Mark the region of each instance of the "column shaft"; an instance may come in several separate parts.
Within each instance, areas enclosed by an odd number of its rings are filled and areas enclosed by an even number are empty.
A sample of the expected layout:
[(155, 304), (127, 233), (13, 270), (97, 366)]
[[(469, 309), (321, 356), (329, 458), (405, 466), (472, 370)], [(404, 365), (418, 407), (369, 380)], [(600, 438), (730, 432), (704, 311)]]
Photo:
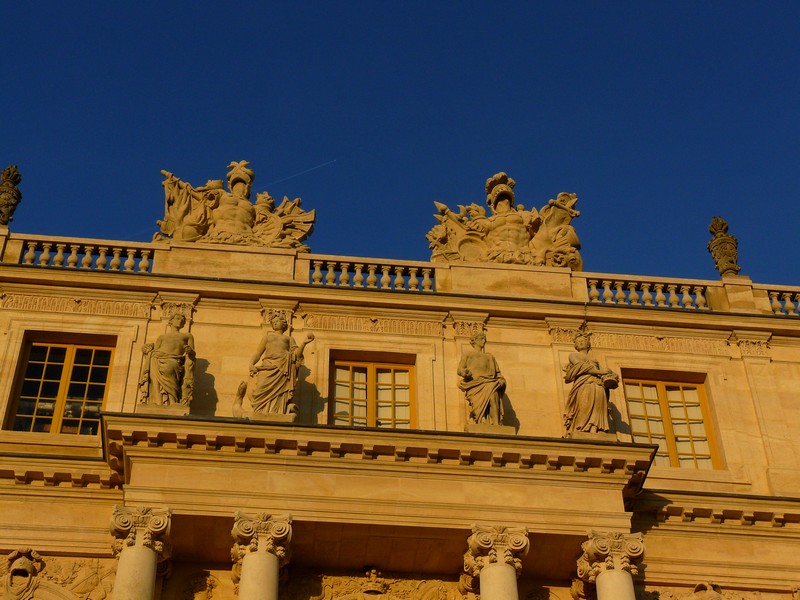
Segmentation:
[(595, 584), (596, 586), (597, 600), (636, 600), (632, 576), (629, 572), (621, 570), (609, 570), (601, 573), (597, 576)]
[(279, 570), (279, 559), (275, 554), (262, 550), (256, 552), (252, 552), (243, 557), (239, 585), (239, 600), (278, 600)]
[(480, 594), (481, 600), (519, 600), (517, 582), (517, 576), (515, 568), (511, 565), (503, 563), (492, 563), (483, 567), (480, 572)]
[(158, 559), (157, 553), (149, 548), (142, 546), (135, 546), (122, 549), (119, 558), (113, 592), (113, 600), (153, 600), (154, 596), (156, 579), (156, 570)]

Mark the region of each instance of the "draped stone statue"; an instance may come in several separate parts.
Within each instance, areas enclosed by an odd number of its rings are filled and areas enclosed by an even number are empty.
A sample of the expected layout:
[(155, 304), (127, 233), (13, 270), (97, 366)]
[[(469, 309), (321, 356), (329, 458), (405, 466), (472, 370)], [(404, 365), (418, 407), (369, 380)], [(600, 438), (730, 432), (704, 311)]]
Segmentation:
[(607, 368), (600, 367), (599, 363), (589, 356), (590, 342), (586, 334), (578, 334), (574, 341), (576, 352), (570, 354), (568, 363), (564, 368), (564, 378), (566, 383), (573, 383), (568, 395), (564, 417), (566, 437), (573, 437), (575, 432), (594, 433), (610, 431), (608, 409), (608, 390), (618, 387), (619, 377)]
[(188, 407), (193, 399), (194, 373), (195, 356), (194, 341), (192, 334), (180, 331), (187, 321), (182, 313), (176, 313), (169, 319), (167, 332), (157, 338), (155, 344), (145, 344), (143, 348), (145, 359), (142, 375), (140, 379), (140, 403), (164, 406), (180, 404)]
[(506, 381), (502, 376), (496, 361), (493, 355), (485, 352), (486, 335), (482, 332), (477, 332), (470, 337), (471, 348), (465, 350), (460, 360), (457, 372), (461, 379), (458, 386), (465, 394), (469, 409), (469, 423), (496, 425), (502, 425), (504, 411), (502, 398), (506, 387)]
[[(275, 414), (282, 415), (296, 413), (297, 407), (292, 402), (298, 374), (306, 345), (315, 339), (314, 333), (308, 333), (305, 339), (298, 345), (293, 338), (285, 333), (289, 324), (281, 311), (272, 311), (269, 318), (273, 331), (267, 333), (261, 340), (255, 352), (250, 359), (249, 370), (252, 380), (250, 403), (255, 415)], [(242, 403), (247, 387), (247, 382), (241, 382), (234, 405), (234, 416), (242, 416)]]
[(534, 208), (528, 210), (521, 204), (515, 204), (514, 186), (516, 182), (505, 173), (500, 172), (486, 181), (486, 203), (491, 211), (490, 215), (479, 204), (459, 205), (456, 213), (440, 202), (434, 202), (439, 214), (433, 216), (439, 221), (426, 235), (432, 252), (431, 261), (456, 262), (485, 262), (545, 266), (563, 266), (578, 271), (582, 270), (582, 260), (579, 252), (580, 244), (570, 220), (580, 214), (575, 208), (578, 196), (563, 192), (539, 211)]
[(153, 240), (171, 240), (188, 242), (219, 243), (284, 248), (307, 252), (310, 248), (302, 242), (313, 232), (315, 210), (307, 212), (301, 208), (302, 199), (289, 200), (286, 196), (276, 209), (274, 199), (266, 192), (257, 193), (254, 205), (250, 199), (255, 176), (247, 161), (230, 162), (228, 167), (226, 191), (222, 180), (210, 180), (204, 185), (196, 188), (167, 171), (161, 171), (165, 178), (162, 184), (165, 190), (165, 218), (157, 222), (160, 228)]

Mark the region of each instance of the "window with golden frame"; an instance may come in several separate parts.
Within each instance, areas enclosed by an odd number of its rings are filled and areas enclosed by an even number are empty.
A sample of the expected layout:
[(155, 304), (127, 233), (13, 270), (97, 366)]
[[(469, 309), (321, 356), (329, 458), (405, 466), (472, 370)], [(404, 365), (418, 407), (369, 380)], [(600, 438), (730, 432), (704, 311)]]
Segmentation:
[(654, 465), (703, 469), (715, 469), (721, 466), (714, 438), (705, 390), (703, 384), (672, 381), (642, 380), (624, 378), (624, 388), (632, 437), (635, 442), (659, 444)]
[(112, 347), (31, 341), (26, 345), (24, 362), (17, 383), (15, 400), (7, 428), (17, 431), (91, 435), (98, 434), (100, 413), (106, 399), (108, 378), (113, 352)]
[(331, 364), (332, 376), (329, 415), (329, 424), (336, 425), (386, 428), (397, 429), (408, 429), (416, 427), (416, 420), (414, 400), (414, 365), (335, 360)]

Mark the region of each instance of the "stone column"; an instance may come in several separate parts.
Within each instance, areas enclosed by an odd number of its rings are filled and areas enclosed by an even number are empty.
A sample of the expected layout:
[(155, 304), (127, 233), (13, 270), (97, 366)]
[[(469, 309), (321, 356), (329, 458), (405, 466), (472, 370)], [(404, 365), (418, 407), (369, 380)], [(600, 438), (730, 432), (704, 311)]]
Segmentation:
[(635, 600), (633, 581), (633, 575), (639, 574), (637, 566), (644, 556), (644, 542), (641, 534), (628, 534), (617, 532), (603, 532), (591, 530), (587, 541), (582, 544), (583, 555), (577, 560), (577, 573), (579, 578), (585, 582), (596, 586), (597, 600)]
[[(468, 549), (464, 557), (464, 571), (469, 578), (479, 576), (480, 600), (519, 600), (517, 585), (517, 579), (521, 571), (521, 558), (526, 555), (529, 549), (529, 543), (526, 527), (514, 527), (474, 525), (472, 534), (468, 539)], [(468, 588), (473, 586), (462, 584), (462, 587)]]
[(289, 563), (290, 555), (289, 544), (291, 540), (291, 515), (250, 514), (239, 511), (236, 515), (231, 534), (234, 540), (232, 559), (234, 563), (232, 577), (238, 589), (239, 600), (278, 600), (279, 570)]
[(113, 600), (153, 600), (155, 594), (157, 571), (162, 570), (171, 553), (168, 539), (170, 530), (171, 512), (169, 508), (128, 507), (116, 505), (113, 511), (111, 523), (111, 534), (115, 537), (112, 548), (118, 560), (115, 582), (113, 592)]

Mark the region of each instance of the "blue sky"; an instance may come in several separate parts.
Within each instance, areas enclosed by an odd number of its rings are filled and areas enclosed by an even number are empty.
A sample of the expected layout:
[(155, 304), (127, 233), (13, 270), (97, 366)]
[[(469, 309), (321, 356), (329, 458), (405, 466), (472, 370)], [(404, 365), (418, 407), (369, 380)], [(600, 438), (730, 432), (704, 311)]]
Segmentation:
[(0, 163), (20, 166), (23, 198), (11, 226), (12, 232), (149, 241), (163, 212), (162, 168), (195, 185), (223, 177), (229, 161), (247, 159), (256, 173), (255, 190), (303, 198), (304, 209), (317, 209), (317, 229), (307, 242), (315, 253), (423, 260), (431, 256), (424, 235), (435, 224), (433, 200), (450, 205), (485, 201), (484, 180), (502, 169), (517, 181), (517, 202), (539, 208), (561, 191), (578, 193), (581, 216), (575, 222), (587, 271), (711, 279), (718, 277), (707, 249), (711, 216), (721, 214), (738, 240), (742, 273), (761, 283), (800, 285), (800, 262), (796, 257), (800, 201), (800, 2), (400, 2), (328, 2), (44, 2), (15, 4), (4, 11), (0, 40), (4, 58)]

